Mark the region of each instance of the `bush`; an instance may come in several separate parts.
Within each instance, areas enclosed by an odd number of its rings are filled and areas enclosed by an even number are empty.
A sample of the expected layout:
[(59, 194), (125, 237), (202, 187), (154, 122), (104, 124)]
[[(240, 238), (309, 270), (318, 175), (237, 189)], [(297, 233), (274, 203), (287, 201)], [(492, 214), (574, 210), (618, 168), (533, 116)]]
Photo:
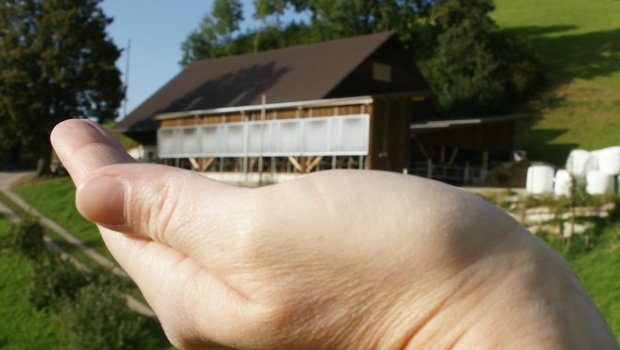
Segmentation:
[(60, 307), (64, 300), (73, 301), (81, 288), (89, 283), (90, 277), (84, 272), (79, 270), (68, 262), (63, 260), (57, 255), (51, 252), (47, 252), (40, 255), (33, 265), (34, 269), (33, 280), (30, 291), (30, 302), (38, 309), (49, 308), (56, 309)]
[(61, 338), (65, 343), (65, 349), (81, 349), (116, 350), (141, 348), (140, 344), (147, 336), (146, 320), (127, 308), (125, 298), (118, 280), (107, 274), (99, 274), (88, 285), (79, 290), (74, 300), (66, 299), (63, 303), (59, 315), (63, 322)]
[(45, 231), (37, 219), (31, 216), (26, 216), (18, 224), (13, 224), (4, 240), (3, 245), (6, 249), (20, 254), (32, 260), (36, 260), (41, 255), (47, 252), (43, 238)]

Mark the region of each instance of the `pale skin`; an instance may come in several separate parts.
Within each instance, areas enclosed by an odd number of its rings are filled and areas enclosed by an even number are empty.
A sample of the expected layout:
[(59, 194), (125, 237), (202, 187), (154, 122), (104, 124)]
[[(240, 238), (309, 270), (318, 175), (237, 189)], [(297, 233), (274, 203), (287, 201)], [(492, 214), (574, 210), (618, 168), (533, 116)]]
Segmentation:
[(136, 283), (155, 312), (171, 344), (184, 349), (528, 349), (617, 349), (617, 344), (607, 324), (561, 257), (497, 208), (457, 188), (412, 176), (372, 171), (325, 171), (286, 183), (254, 189), (234, 187), (213, 181), (193, 172), (170, 167), (134, 162), (113, 138), (95, 124), (81, 120), (68, 120), (58, 125), (50, 136), (54, 147), (77, 187), (76, 206), (83, 216), (99, 225), (101, 235), (112, 255)]

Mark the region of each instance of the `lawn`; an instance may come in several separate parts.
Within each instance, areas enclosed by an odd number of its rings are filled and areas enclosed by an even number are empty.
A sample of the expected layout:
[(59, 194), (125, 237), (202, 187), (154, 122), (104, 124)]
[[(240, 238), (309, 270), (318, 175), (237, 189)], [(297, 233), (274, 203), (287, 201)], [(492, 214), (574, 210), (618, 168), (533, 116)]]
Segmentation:
[[(56, 335), (59, 331), (59, 320), (52, 314), (34, 309), (26, 296), (28, 295), (32, 276), (32, 266), (28, 260), (9, 253), (5, 251), (0, 251), (0, 325), (0, 348), (7, 350), (20, 350), (59, 349), (60, 345)], [(9, 221), (5, 218), (0, 217), (0, 241), (5, 237), (10, 225)]]
[(531, 159), (551, 162), (559, 165), (563, 165), (569, 152), (574, 148), (595, 149), (620, 144), (620, 56), (620, 1), (598, 0), (589, 1), (575, 0), (495, 0), (497, 9), (493, 16), (501, 28), (514, 34), (533, 50), (547, 75), (548, 82), (544, 92), (527, 107), (533, 117), (530, 130), (529, 124), (521, 125), (517, 136), (517, 147), (526, 149)]
[(600, 308), (615, 334), (617, 340), (620, 342), (620, 225), (618, 222), (613, 225), (606, 227), (599, 238), (599, 241), (592, 251), (575, 257), (569, 258), (569, 262), (580, 279), (588, 293)]

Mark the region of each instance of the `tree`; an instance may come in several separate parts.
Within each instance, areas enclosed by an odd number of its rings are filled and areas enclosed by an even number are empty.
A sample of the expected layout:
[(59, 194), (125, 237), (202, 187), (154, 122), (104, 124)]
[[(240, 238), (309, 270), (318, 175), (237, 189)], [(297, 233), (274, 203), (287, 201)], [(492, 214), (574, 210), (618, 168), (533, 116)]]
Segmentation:
[[(410, 47), (414, 40), (416, 28), (420, 26), (419, 16), (426, 13), (429, 7), (435, 0), (388, 0), (384, 1), (368, 0), (254, 0), (255, 12), (254, 17), (261, 20), (262, 26), (252, 32), (238, 33), (238, 25), (223, 25), (219, 23), (237, 23), (230, 18), (242, 21), (242, 17), (235, 15), (223, 16), (224, 11), (215, 11), (219, 8), (235, 8), (231, 5), (225, 5), (232, 0), (221, 0), (215, 3), (211, 13), (205, 16), (198, 29), (192, 32), (182, 45), (183, 54), (182, 65), (186, 65), (197, 59), (212, 58), (244, 53), (260, 51), (327, 40), (388, 30), (397, 30), (406, 46)], [(310, 22), (293, 22), (285, 25), (279, 20), (287, 8), (301, 14), (304, 13), (310, 16)], [(226, 37), (218, 28), (228, 28)], [(236, 36), (231, 35), (231, 29), (236, 29)]]
[(41, 174), (48, 172), (51, 159), (51, 147), (49, 143), (49, 133), (55, 124), (67, 118), (78, 117), (96, 118), (101, 122), (113, 119), (124, 95), (120, 73), (114, 65), (121, 53), (106, 33), (106, 27), (113, 21), (105, 16), (98, 4), (103, 0), (5, 0), (0, 7), (0, 136), (11, 135), (11, 140), (34, 149), (38, 156), (37, 172)]
[(238, 0), (216, 0), (213, 5), (211, 12), (204, 17), (198, 29), (192, 31), (186, 40), (180, 45), (183, 53), (180, 65), (186, 65), (198, 59), (221, 57), (241, 53), (233, 38), (233, 34), (239, 30), (239, 26), (243, 19), (242, 3)]
[(254, 17), (263, 20), (265, 23), (269, 17), (274, 17), (276, 23), (276, 27), (280, 28), (281, 26), (280, 16), (283, 14), (285, 9), (286, 9), (287, 3), (285, 0), (255, 0), (254, 3), (255, 9), (255, 13)]
[(535, 63), (519, 46), (513, 39), (498, 31), (497, 27), (488, 14), (494, 10), (493, 0), (444, 0), (438, 2), (431, 10), (431, 20), (437, 33), (435, 51), (431, 58), (422, 65), (430, 83), (446, 113), (453, 115), (474, 115), (500, 113), (510, 110), (519, 97), (531, 92), (533, 87), (540, 78), (541, 74)]

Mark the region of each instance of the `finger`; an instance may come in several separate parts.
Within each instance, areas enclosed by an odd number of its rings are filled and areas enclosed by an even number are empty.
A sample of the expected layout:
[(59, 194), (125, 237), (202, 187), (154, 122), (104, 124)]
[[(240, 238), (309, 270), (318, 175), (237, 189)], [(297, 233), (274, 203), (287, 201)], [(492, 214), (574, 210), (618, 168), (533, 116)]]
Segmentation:
[(77, 187), (83, 180), (83, 179), (96, 170), (107, 165), (119, 163), (133, 163), (137, 162), (127, 154), (117, 140), (95, 123), (87, 120), (69, 119), (58, 124), (52, 131), (50, 138), (52, 144), (61, 161), (71, 176)]

